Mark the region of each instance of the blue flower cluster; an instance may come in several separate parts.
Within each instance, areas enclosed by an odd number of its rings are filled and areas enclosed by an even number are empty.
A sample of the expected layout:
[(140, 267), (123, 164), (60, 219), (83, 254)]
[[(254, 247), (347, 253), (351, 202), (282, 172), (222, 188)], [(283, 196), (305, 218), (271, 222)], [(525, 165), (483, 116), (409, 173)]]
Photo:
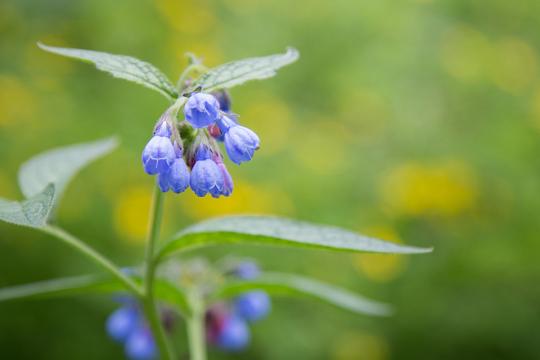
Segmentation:
[(107, 332), (112, 339), (124, 345), (125, 353), (128, 359), (133, 360), (152, 360), (157, 358), (158, 353), (156, 344), (149, 328), (145, 321), (144, 317), (139, 308), (134, 302), (129, 301), (111, 314), (108, 318), (106, 324)]
[[(250, 334), (248, 324), (255, 322), (265, 317), (269, 312), (271, 308), (271, 302), (268, 294), (263, 291), (252, 291), (243, 294), (234, 299), (232, 304), (219, 303), (211, 307), (207, 313), (206, 325), (208, 341), (219, 348), (226, 351), (239, 351), (245, 348), (250, 342)], [(239, 265), (234, 271), (234, 275), (242, 279), (248, 280), (256, 278), (260, 272), (258, 268), (254, 263), (247, 262)]]
[[(164, 192), (171, 190), (176, 193), (180, 193), (190, 187), (196, 195), (202, 197), (209, 193), (212, 197), (228, 196), (232, 193), (234, 185), (232, 178), (223, 161), (223, 157), (216, 140), (224, 143), (225, 149), (231, 161), (237, 164), (251, 160), (260, 143), (258, 136), (251, 130), (239, 124), (236, 115), (230, 112), (231, 104), (228, 96), (224, 91), (213, 94), (195, 93), (190, 96), (184, 107), (185, 121), (178, 125), (176, 119), (178, 110), (174, 105), (165, 112), (157, 123), (152, 137), (143, 150), (142, 159), (144, 170), (151, 175), (158, 175), (158, 182), (160, 189)], [(179, 127), (190, 135), (184, 141), (180, 135)]]

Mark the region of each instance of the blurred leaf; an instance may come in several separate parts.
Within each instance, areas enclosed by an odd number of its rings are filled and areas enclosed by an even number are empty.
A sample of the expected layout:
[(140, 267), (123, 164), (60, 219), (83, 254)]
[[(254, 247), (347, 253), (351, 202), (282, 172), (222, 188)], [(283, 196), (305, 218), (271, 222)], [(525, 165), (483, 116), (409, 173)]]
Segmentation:
[[(82, 275), (84, 276), (69, 277), (38, 282), (14, 286), (10, 287), (0, 288), (0, 302), (7, 301), (29, 299), (38, 299), (96, 294), (117, 294), (126, 292), (125, 285), (115, 279), (106, 276), (98, 275)], [(177, 306), (184, 314), (189, 312), (189, 306), (184, 292), (177, 286), (169, 282), (158, 279), (154, 281), (156, 297), (161, 301)], [(141, 278), (136, 278), (137, 282), (141, 282)]]
[(53, 202), (55, 194), (55, 188), (53, 184), (48, 184), (41, 192), (30, 198), (21, 202), (0, 199), (0, 220), (19, 225), (38, 228), (46, 225), (47, 218), (53, 206)]
[(256, 290), (263, 290), (271, 294), (278, 295), (286, 295), (301, 296), (315, 298), (336, 306), (356, 313), (379, 316), (388, 316), (392, 312), (390, 306), (363, 297), (347, 290), (312, 279), (290, 274), (270, 273), (265, 273), (255, 280), (245, 281), (235, 281), (226, 284), (218, 290), (215, 296), (217, 298), (224, 298), (233, 297), (247, 291)]
[(49, 150), (38, 155), (25, 162), (21, 167), (18, 175), (20, 188), (24, 195), (28, 198), (38, 194), (48, 183), (54, 183), (56, 191), (55, 198), (55, 203), (58, 203), (65, 187), (74, 175), (83, 167), (92, 161), (112, 151), (117, 145), (117, 140), (113, 138), (106, 139), (93, 142), (73, 145)]
[(239, 85), (251, 80), (259, 80), (269, 78), (276, 74), (277, 69), (292, 63), (298, 59), (299, 55), (298, 51), (293, 48), (288, 48), (286, 53), (262, 57), (244, 59), (224, 64), (210, 70), (195, 81), (191, 88), (192, 91), (200, 87), (204, 91), (211, 91), (223, 88), (230, 88), (234, 86)]
[(173, 239), (164, 245), (158, 254), (160, 257), (179, 251), (184, 251), (188, 249), (216, 244), (234, 244), (239, 243), (265, 245), (282, 245), (309, 248), (358, 252), (393, 253), (408, 254), (431, 252), (432, 248), (424, 248), (401, 245), (364, 236), (342, 229), (334, 227), (317, 225), (283, 218), (263, 216), (227, 216), (211, 219), (191, 226), (176, 234)]
[(49, 46), (38, 42), (38, 46), (42, 49), (49, 52), (85, 61), (95, 64), (98, 69), (109, 73), (115, 77), (131, 81), (142, 85), (154, 90), (156, 90), (164, 95), (169, 99), (173, 99), (178, 97), (178, 92), (174, 86), (162, 72), (150, 63), (129, 56), (109, 54), (109, 53), (88, 50), (69, 48), (65, 48)]
[(115, 280), (101, 276), (93, 275), (87, 275), (85, 276), (72, 277), (50, 280), (4, 288), (0, 288), (0, 301), (4, 301), (26, 299), (36, 299), (54, 297), (81, 295), (95, 293), (110, 293), (124, 290), (124, 286), (119, 282)]

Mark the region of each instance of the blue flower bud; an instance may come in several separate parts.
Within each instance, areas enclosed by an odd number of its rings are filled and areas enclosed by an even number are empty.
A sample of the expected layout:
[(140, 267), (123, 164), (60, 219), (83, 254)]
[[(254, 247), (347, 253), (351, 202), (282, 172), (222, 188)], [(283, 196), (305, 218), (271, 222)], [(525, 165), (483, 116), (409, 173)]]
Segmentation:
[(207, 146), (202, 145), (197, 150), (195, 157), (195, 163), (192, 169), (190, 180), (190, 186), (197, 196), (202, 197), (208, 193), (217, 198), (222, 192), (224, 184), (224, 178), (220, 169), (214, 160), (212, 160), (211, 152)]
[(107, 332), (112, 339), (119, 342), (124, 342), (136, 328), (139, 322), (139, 314), (136, 308), (132, 306), (125, 306), (120, 308), (114, 312), (109, 316), (107, 320), (106, 325)]
[(234, 163), (239, 164), (243, 162), (251, 160), (255, 151), (260, 147), (260, 141), (257, 135), (251, 130), (243, 126), (238, 125), (236, 121), (227, 116), (223, 116), (218, 122), (224, 141), (226, 150), (229, 157)]
[(245, 321), (239, 317), (234, 315), (229, 315), (224, 320), (217, 339), (217, 344), (221, 349), (231, 351), (237, 351), (241, 350), (247, 346), (250, 340), (250, 336), (249, 329)]
[(234, 274), (239, 278), (245, 280), (252, 280), (256, 278), (260, 275), (260, 270), (256, 263), (249, 261), (248, 261), (238, 264), (234, 271)]
[(127, 357), (131, 360), (152, 360), (157, 358), (157, 350), (155, 342), (151, 333), (149, 329), (144, 326), (139, 326), (129, 337), (125, 345), (125, 352)]
[(188, 100), (184, 108), (185, 119), (195, 128), (200, 128), (207, 127), (219, 119), (219, 102), (213, 95), (202, 93), (194, 93)]
[(228, 93), (224, 90), (220, 91), (219, 91), (212, 94), (218, 101), (220, 110), (224, 112), (229, 112), (231, 109), (231, 99)]
[(154, 132), (154, 136), (158, 136), (170, 138), (172, 133), (170, 128), (166, 121), (162, 121), (158, 123)]
[(153, 175), (159, 173), (167, 173), (175, 158), (175, 150), (169, 137), (170, 135), (170, 130), (164, 122), (155, 132), (155, 134), (147, 144), (144, 149), (142, 155), (142, 160), (144, 169), (148, 174)]
[(240, 295), (242, 296), (237, 297), (234, 304), (237, 314), (243, 318), (249, 321), (256, 321), (266, 316), (270, 310), (271, 304), (269, 296), (263, 291), (253, 291)]

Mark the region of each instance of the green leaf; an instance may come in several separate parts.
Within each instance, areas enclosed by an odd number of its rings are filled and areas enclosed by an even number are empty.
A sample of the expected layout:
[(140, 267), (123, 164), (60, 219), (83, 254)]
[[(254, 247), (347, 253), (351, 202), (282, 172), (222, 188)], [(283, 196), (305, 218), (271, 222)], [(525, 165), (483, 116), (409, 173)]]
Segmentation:
[(262, 57), (250, 58), (224, 64), (210, 70), (194, 82), (190, 89), (191, 92), (198, 88), (207, 92), (225, 88), (230, 88), (234, 86), (239, 85), (251, 80), (259, 80), (269, 78), (275, 75), (277, 70), (282, 67), (292, 63), (299, 58), (299, 54), (297, 50), (293, 48), (288, 48), (286, 53)]
[(265, 273), (255, 280), (245, 281), (236, 281), (228, 283), (219, 289), (214, 296), (216, 299), (233, 297), (245, 292), (253, 290), (263, 290), (273, 295), (300, 296), (314, 298), (336, 306), (356, 313), (379, 316), (389, 316), (392, 312), (390, 306), (364, 297), (344, 289), (315, 280), (295, 275), (275, 273)]
[(164, 245), (158, 253), (160, 257), (173, 253), (199, 247), (217, 244), (235, 244), (240, 243), (258, 245), (282, 245), (309, 248), (357, 252), (409, 254), (431, 252), (432, 248), (424, 248), (401, 245), (360, 235), (340, 228), (312, 224), (278, 217), (258, 216), (228, 216), (208, 220), (194, 225), (176, 234), (173, 239)]
[(55, 188), (53, 184), (49, 184), (39, 193), (21, 202), (5, 200), (0, 198), (0, 220), (19, 225), (37, 228), (45, 226), (47, 219), (52, 208), (55, 195)]
[(54, 183), (56, 191), (55, 198), (57, 204), (67, 184), (76, 173), (83, 167), (92, 161), (112, 151), (117, 145), (116, 139), (112, 138), (105, 139), (89, 143), (79, 144), (53, 149), (40, 154), (30, 159), (21, 166), (18, 176), (20, 188), (24, 195), (29, 198), (41, 192), (48, 183)]
[(65, 48), (49, 46), (38, 42), (38, 46), (42, 49), (49, 52), (68, 57), (77, 59), (95, 64), (98, 69), (109, 73), (115, 77), (131, 81), (142, 85), (151, 89), (156, 90), (164, 95), (169, 99), (173, 99), (178, 97), (178, 93), (174, 86), (161, 71), (151, 64), (129, 56), (109, 54), (109, 53), (88, 50), (69, 48)]

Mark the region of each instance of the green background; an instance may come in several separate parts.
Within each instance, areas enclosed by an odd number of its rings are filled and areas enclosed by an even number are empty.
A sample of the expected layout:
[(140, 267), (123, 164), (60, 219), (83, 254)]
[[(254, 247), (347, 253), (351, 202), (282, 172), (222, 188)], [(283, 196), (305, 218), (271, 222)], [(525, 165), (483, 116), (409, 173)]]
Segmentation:
[[(312, 300), (275, 299), (271, 316), (253, 327), (253, 344), (242, 355), (228, 356), (212, 349), (211, 359), (532, 359), (540, 357), (540, 274), (538, 225), (540, 169), (540, 81), (539, 76), (540, 2), (496, 0), (335, 0), (265, 0), (48, 1), (4, 0), (0, 3), (0, 197), (20, 199), (15, 177), (19, 164), (37, 152), (56, 146), (93, 140), (115, 134), (123, 141), (119, 150), (84, 170), (69, 187), (59, 212), (59, 223), (122, 265), (136, 264), (142, 258), (144, 234), (153, 179), (142, 172), (139, 155), (167, 101), (158, 94), (100, 73), (90, 66), (42, 52), (34, 43), (86, 48), (136, 56), (156, 64), (175, 80), (186, 63), (184, 52), (193, 51), (212, 67), (224, 61), (281, 52), (289, 45), (299, 48), (302, 58), (269, 81), (249, 83), (232, 91), (234, 111), (241, 115), (241, 121), (261, 135), (262, 147), (250, 164), (228, 166), (237, 184), (230, 199), (199, 199), (190, 194), (167, 197), (164, 236), (205, 217), (227, 213), (271, 213), (346, 227), (360, 232), (410, 244), (436, 247), (433, 254), (403, 257), (244, 247), (219, 247), (197, 252), (215, 257), (232, 253), (257, 257), (264, 269), (297, 272), (331, 282), (394, 305), (397, 315), (382, 319), (357, 316)], [(0, 304), (0, 358), (10, 359), (121, 359), (123, 351), (104, 333), (104, 320), (116, 305), (109, 298), (97, 297)], [(0, 285), (4, 286), (94, 271), (91, 263), (50, 237), (25, 229), (0, 223)], [(177, 336), (185, 356), (181, 323)]]

